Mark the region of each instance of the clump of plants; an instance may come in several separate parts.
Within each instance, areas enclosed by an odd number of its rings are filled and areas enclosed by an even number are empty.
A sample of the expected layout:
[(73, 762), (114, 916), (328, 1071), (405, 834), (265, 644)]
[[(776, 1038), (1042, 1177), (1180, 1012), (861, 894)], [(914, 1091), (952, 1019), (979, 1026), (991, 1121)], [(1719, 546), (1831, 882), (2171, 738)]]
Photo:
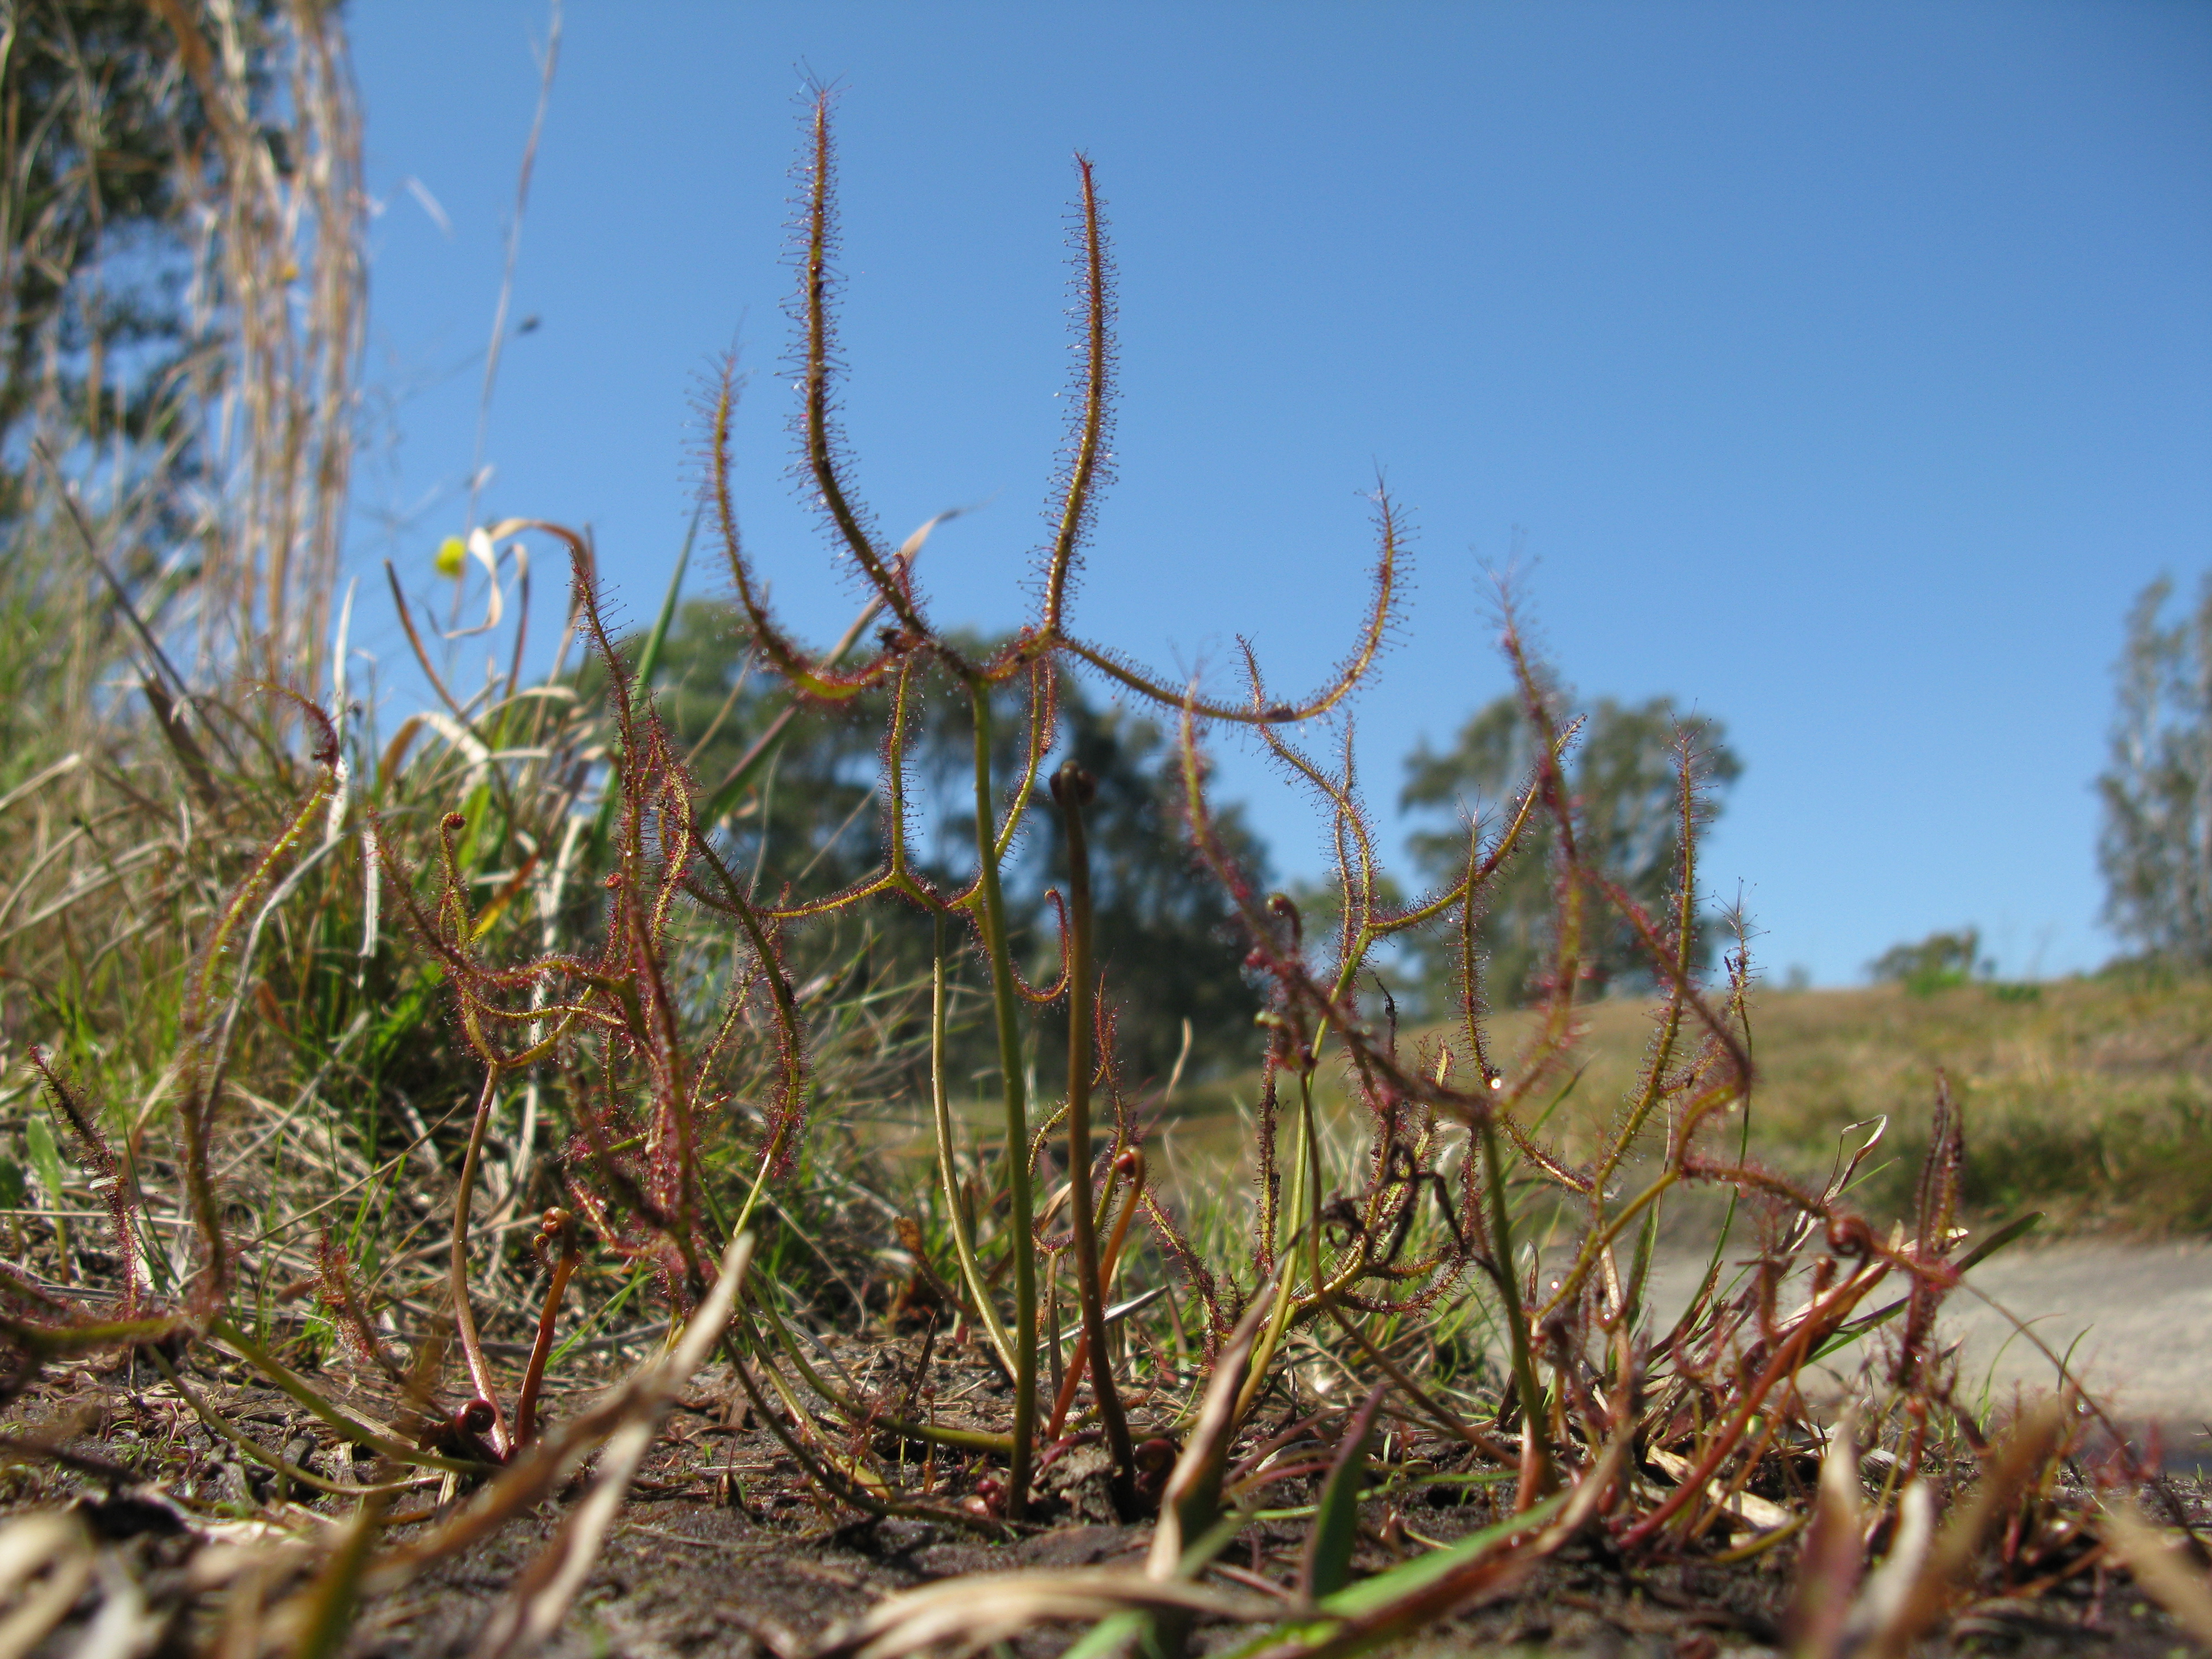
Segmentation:
[[(1456, 874), (1437, 890), (1392, 902), (1357, 787), (1347, 735), (1334, 758), (1301, 733), (1329, 731), (1397, 618), (1402, 549), (1396, 509), (1378, 492), (1373, 599), (1342, 663), (1294, 696), (1277, 692), (1248, 651), (1243, 687), (1224, 695), (1090, 643), (1072, 605), (1109, 466), (1115, 282), (1088, 160), (1079, 159), (1077, 396), (1024, 627), (987, 651), (945, 627), (922, 583), (924, 535), (894, 547), (877, 531), (834, 420), (836, 204), (829, 100), (811, 114), (798, 263), (801, 465), (833, 541), (867, 583), (866, 610), (827, 650), (781, 624), (746, 550), (727, 489), (732, 383), (710, 408), (707, 506), (758, 658), (793, 694), (825, 705), (886, 694), (879, 865), (836, 891), (763, 891), (719, 839), (712, 803), (655, 712), (650, 661), (633, 662), (607, 631), (592, 552), (559, 526), (509, 521), (483, 541), (549, 536), (574, 573), (572, 627), (595, 654), (603, 684), (602, 744), (558, 751), (530, 706), (568, 698), (562, 684), (446, 698), (471, 785), (448, 808), (363, 816), (363, 891), (387, 895), (448, 1014), (473, 1095), (449, 1141), (443, 1299), (404, 1308), (362, 1281), (353, 1243), (326, 1236), (313, 1273), (324, 1356), (241, 1307), (242, 1231), (218, 1165), (242, 971), (346, 786), (325, 715), (304, 707), (310, 782), (212, 915), (186, 980), (163, 1191), (189, 1225), (156, 1284), (138, 1272), (151, 1227), (136, 1139), (119, 1153), (103, 1104), (40, 1062), (92, 1188), (107, 1206), (121, 1268), (114, 1305), (21, 1272), (1, 1273), (8, 1398), (65, 1359), (145, 1366), (164, 1377), (210, 1430), (264, 1466), (350, 1505), (341, 1522), (263, 1541), (228, 1617), (240, 1650), (334, 1650), (363, 1597), (386, 1594), (584, 1483), (549, 1540), (517, 1577), (481, 1638), (485, 1652), (522, 1652), (565, 1617), (670, 1408), (713, 1358), (726, 1364), (726, 1402), (774, 1436), (793, 1485), (834, 1525), (889, 1518), (1010, 1541), (1076, 1516), (1150, 1529), (1142, 1563), (962, 1579), (886, 1600), (825, 1650), (888, 1658), (1073, 1625), (1084, 1652), (1184, 1647), (1206, 1623), (1249, 1627), (1243, 1650), (1316, 1659), (1355, 1654), (1527, 1583), (1565, 1552), (1627, 1576), (1798, 1553), (1778, 1617), (1807, 1652), (1899, 1650), (1971, 1589), (2027, 1595), (2117, 1560), (2147, 1560), (2124, 1508), (2101, 1535), (2057, 1483), (2096, 1409), (2077, 1395), (2000, 1421), (1961, 1389), (1936, 1318), (1962, 1273), (2026, 1221), (1974, 1238), (1956, 1227), (1965, 1129), (1939, 1093), (1911, 1226), (1878, 1231), (1847, 1195), (1872, 1139), (1817, 1185), (1793, 1182), (1746, 1157), (1754, 1038), (1741, 940), (1715, 985), (1696, 972), (1702, 757), (1692, 730), (1675, 754), (1676, 872), (1662, 905), (1638, 898), (1590, 853), (1566, 767), (1578, 730), (1501, 606), (1499, 641), (1519, 693), (1531, 759), (1510, 799), (1467, 828)], [(1249, 1105), (1249, 1197), (1192, 1203), (1163, 1179), (1162, 1096), (1118, 1063), (1086, 841), (1097, 782), (1058, 763), (1056, 709), (1073, 673), (1097, 676), (1176, 730), (1190, 854), (1233, 901), (1251, 972), (1262, 1078)], [(911, 1038), (935, 1167), (925, 1194), (902, 1195), (898, 1304), (838, 1308), (884, 1341), (920, 1328), (888, 1371), (849, 1364), (823, 1315), (799, 1292), (807, 1184), (853, 1181), (824, 1158), (824, 1040), (848, 1015), (790, 963), (811, 935), (883, 906), (926, 920), (933, 945), (927, 994), (892, 1042)], [(1210, 732), (1243, 727), (1309, 788), (1331, 827), (1335, 885), (1324, 918), (1262, 889), (1218, 832), (1205, 746)], [(1658, 990), (1643, 1072), (1595, 1148), (1570, 1156), (1547, 1133), (1572, 1085), (1591, 951), (1626, 933)], [(480, 1316), (485, 1215), (478, 1200), (495, 1123), (559, 1111), (560, 1139), (539, 1213), (511, 1158), (504, 1216), (528, 1235), (534, 1304), (519, 1368), (498, 1364)], [(973, 863), (957, 878), (917, 858), (909, 826), (908, 746), (926, 678), (957, 689), (972, 736)], [(1551, 892), (1538, 1019), (1503, 1050), (1492, 1037), (1478, 924), (1515, 861), (1540, 856)], [(568, 1291), (580, 1274), (659, 1299), (666, 1334), (629, 1373), (549, 1413)], [(362, 1449), (366, 1482), (269, 1450), (201, 1397), (190, 1373), (211, 1353), (232, 1355), (339, 1442)], [(1004, 867), (1024, 823), (1055, 815), (1068, 855), (1056, 975), (1035, 984), (1017, 962)], [(1441, 938), (1457, 952), (1457, 1016), (1448, 1032), (1403, 1039), (1371, 966), (1394, 940)], [(1657, 1309), (1649, 1287), (1662, 1209), (1697, 1188), (1728, 1194), (1728, 1219), (1687, 1304)], [(998, 1123), (978, 1139), (947, 1073), (963, 985), (974, 986), (996, 1057)], [(380, 1419), (326, 1380), (309, 1359), (330, 1355), (405, 1410)], [(70, 1437), (18, 1435), (9, 1449), (121, 1480)], [(80, 1534), (44, 1532), (34, 1566), (61, 1584), (93, 1547)], [(1048, 1081), (1030, 1064), (1033, 1021), (1063, 1031), (1066, 1073)], [(520, 778), (560, 802), (549, 816), (514, 793)], [(2124, 1456), (2111, 1464), (2116, 1494), (2147, 1473)], [(1316, 1087), (1335, 1071), (1347, 1109), (1331, 1113)], [(401, 1495), (435, 1482), (435, 1498), (401, 1511)]]
[(1995, 970), (1994, 962), (1982, 957), (1979, 930), (1971, 927), (1954, 932), (1936, 932), (1918, 941), (1895, 945), (1869, 965), (1868, 972), (1876, 981), (1899, 983), (1915, 996), (1931, 996), (1979, 979), (1988, 980)]

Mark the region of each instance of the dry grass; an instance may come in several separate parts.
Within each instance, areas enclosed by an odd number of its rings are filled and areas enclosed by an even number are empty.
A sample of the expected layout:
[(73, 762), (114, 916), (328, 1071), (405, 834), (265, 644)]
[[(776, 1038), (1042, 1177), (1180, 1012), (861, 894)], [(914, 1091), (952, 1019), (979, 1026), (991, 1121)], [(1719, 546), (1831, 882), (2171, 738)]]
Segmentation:
[[(2212, 980), (2119, 971), (2021, 988), (1970, 984), (1919, 996), (1893, 984), (1858, 989), (1759, 993), (1751, 1002), (1749, 1023), (1757, 1073), (1751, 1116), (1753, 1153), (1796, 1178), (1816, 1180), (1831, 1166), (1838, 1139), (1852, 1124), (1888, 1115), (1887, 1157), (1871, 1160), (1859, 1201), (1883, 1221), (1906, 1215), (1939, 1071), (1965, 1117), (1962, 1203), (1982, 1222), (2041, 1209), (2045, 1230), (2203, 1232), (2212, 1229)], [(1648, 1011), (1626, 998), (1591, 1008), (1574, 1114), (1584, 1133), (1633, 1083), (1649, 1036)], [(1518, 1014), (1499, 1023), (1510, 1038), (1530, 1022)]]

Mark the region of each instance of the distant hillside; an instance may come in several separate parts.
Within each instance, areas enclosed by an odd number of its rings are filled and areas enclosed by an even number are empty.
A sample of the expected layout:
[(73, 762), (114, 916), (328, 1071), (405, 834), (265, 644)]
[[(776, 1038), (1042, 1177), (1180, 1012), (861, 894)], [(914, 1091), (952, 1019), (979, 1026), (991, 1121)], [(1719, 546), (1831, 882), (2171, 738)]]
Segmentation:
[[(1972, 984), (1919, 996), (1893, 986), (1849, 990), (1764, 993), (1753, 1006), (1753, 1039), (1758, 1080), (1752, 1115), (1753, 1153), (1791, 1172), (1814, 1176), (1828, 1167), (1839, 1131), (1855, 1121), (1888, 1113), (1893, 1160), (1862, 1189), (1867, 1206), (1888, 1216), (1907, 1211), (1940, 1066), (1964, 1109), (1968, 1158), (1966, 1200), (1981, 1215), (2043, 1208), (2049, 1227), (2212, 1232), (2212, 981), (2115, 975), (2014, 988)], [(1590, 1018), (1590, 1066), (1577, 1093), (1609, 1107), (1626, 1088), (1643, 1054), (1649, 1020), (1641, 1008), (1625, 1002), (1600, 1005)]]
[[(1784, 1172), (1816, 1182), (1830, 1169), (1839, 1133), (1850, 1122), (1887, 1114), (1891, 1128), (1857, 1194), (1862, 1206), (1882, 1220), (1908, 1213), (1940, 1066), (1964, 1109), (1968, 1158), (1965, 1200), (1978, 1219), (2043, 1209), (2045, 1231), (2212, 1234), (2212, 980), (2114, 975), (2016, 988), (1971, 984), (1918, 996), (1899, 988), (1759, 993), (1751, 1022), (1757, 1081), (1752, 1111), (1752, 1156)], [(1550, 1127), (1569, 1148), (1618, 1108), (1644, 1057), (1650, 1030), (1649, 1007), (1619, 998), (1589, 1009), (1585, 1070)], [(1224, 1119), (1232, 1100), (1249, 1102), (1255, 1087), (1249, 1078), (1193, 1092), (1203, 1144), (1225, 1152), (1233, 1143)], [(1526, 1028), (1526, 1016), (1504, 1015), (1496, 1023), (1505, 1053)]]

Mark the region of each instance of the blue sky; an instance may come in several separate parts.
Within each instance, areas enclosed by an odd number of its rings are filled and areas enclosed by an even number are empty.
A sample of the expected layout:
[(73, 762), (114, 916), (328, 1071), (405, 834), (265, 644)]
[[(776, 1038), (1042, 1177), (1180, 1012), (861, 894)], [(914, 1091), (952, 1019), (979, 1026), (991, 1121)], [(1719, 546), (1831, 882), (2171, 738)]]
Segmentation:
[[(2094, 800), (2125, 606), (2161, 570), (2190, 583), (2212, 562), (2212, 7), (2177, 4), (1308, 5), (689, 4), (572, 0), (522, 240), (508, 341), (487, 431), (484, 511), (589, 523), (631, 618), (657, 606), (695, 497), (694, 393), (726, 349), (752, 372), (737, 432), (740, 514), (787, 616), (824, 640), (854, 606), (787, 478), (787, 204), (805, 75), (840, 85), (848, 420), (861, 491), (894, 535), (948, 505), (988, 503), (931, 543), (925, 576), (941, 619), (1013, 624), (1063, 422), (1070, 153), (1094, 157), (1112, 222), (1121, 289), (1119, 480), (1104, 501), (1078, 618), (1087, 632), (1168, 669), (1232, 678), (1235, 635), (1252, 636), (1276, 686), (1313, 683), (1343, 650), (1368, 578), (1368, 493), (1380, 470), (1414, 525), (1415, 604), (1357, 719), (1363, 766), (1389, 831), (1401, 757), (1502, 690), (1482, 571), (1514, 556), (1540, 641), (1584, 696), (1674, 696), (1723, 720), (1747, 767), (1705, 866), (1723, 898), (1742, 888), (1768, 968), (1843, 984), (1897, 939), (1978, 922), (2008, 974), (2064, 972), (2104, 960)], [(431, 549), (464, 525), (483, 361), (548, 15), (541, 0), (372, 0), (349, 11), (376, 197), (370, 373), (378, 401), (350, 556), (364, 573), (389, 555), (427, 587)], [(1224, 742), (1223, 774), (1293, 872), (1319, 867), (1318, 821), (1253, 757)], [(371, 602), (364, 640), (396, 661), (397, 634)]]

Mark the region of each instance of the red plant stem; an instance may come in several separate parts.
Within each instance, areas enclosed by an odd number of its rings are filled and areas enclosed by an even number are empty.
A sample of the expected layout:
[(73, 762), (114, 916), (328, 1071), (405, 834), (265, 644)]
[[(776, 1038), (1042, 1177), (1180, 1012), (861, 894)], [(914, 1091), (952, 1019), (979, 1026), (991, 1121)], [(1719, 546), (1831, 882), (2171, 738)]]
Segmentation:
[(1881, 1272), (1861, 1271), (1806, 1310), (1796, 1328), (1777, 1352), (1742, 1401), (1727, 1431), (1718, 1437), (1698, 1465), (1682, 1477), (1674, 1492), (1661, 1505), (1621, 1536), (1620, 1547), (1632, 1548), (1649, 1540), (1693, 1498), (1702, 1494), (1721, 1464), (1740, 1442), (1771, 1389), (1801, 1365), (1803, 1353), (1816, 1334), (1825, 1336), (1887, 1273), (1886, 1263)]
[[(1101, 1291), (1112, 1281), (1130, 1224), (1141, 1195), (1145, 1173), (1142, 1152), (1133, 1148), (1118, 1161), (1132, 1164), (1130, 1191), (1120, 1212), (1107, 1247), (1101, 1258), (1097, 1280)], [(1088, 1329), (1079, 1333), (1047, 1430), (1047, 1441), (1058, 1439), (1091, 1352)]]
[(539, 1324), (518, 1401), (514, 1425), (514, 1445), (518, 1450), (527, 1446), (534, 1440), (536, 1405), (552, 1344), (556, 1315), (566, 1289), (580, 1258), (571, 1251), (564, 1250), (554, 1263)]

